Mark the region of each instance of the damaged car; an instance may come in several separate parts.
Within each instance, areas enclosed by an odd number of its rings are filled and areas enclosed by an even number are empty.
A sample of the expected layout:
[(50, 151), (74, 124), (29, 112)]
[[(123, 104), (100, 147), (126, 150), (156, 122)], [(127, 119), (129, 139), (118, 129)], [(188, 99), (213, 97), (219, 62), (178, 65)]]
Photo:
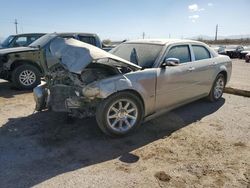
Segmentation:
[(44, 65), (46, 69), (45, 81), (34, 89), (34, 96), (36, 103), (36, 110), (41, 111), (47, 109), (58, 112), (67, 112), (69, 115), (82, 118), (91, 116), (95, 116), (99, 127), (105, 134), (113, 136), (119, 136), (127, 134), (139, 127), (142, 122), (150, 119), (162, 113), (191, 102), (201, 98), (207, 97), (211, 101), (216, 101), (220, 99), (223, 93), (223, 90), (231, 75), (232, 62), (228, 56), (219, 55), (205, 44), (197, 41), (187, 40), (152, 40), (144, 40), (128, 41), (119, 45), (109, 53), (103, 50), (88, 44), (72, 39), (64, 39), (59, 37), (51, 42), (49, 49), (53, 57), (57, 58), (59, 63), (55, 64), (48, 62)]

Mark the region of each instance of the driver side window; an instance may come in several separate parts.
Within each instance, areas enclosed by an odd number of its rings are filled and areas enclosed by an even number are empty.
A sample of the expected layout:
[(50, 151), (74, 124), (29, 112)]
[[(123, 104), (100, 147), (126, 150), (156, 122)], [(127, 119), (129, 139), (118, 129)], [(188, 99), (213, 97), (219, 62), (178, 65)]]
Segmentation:
[(27, 37), (25, 36), (20, 36), (22, 37), (18, 37), (14, 43), (13, 47), (14, 46), (15, 47), (26, 46), (27, 42)]
[(188, 45), (177, 45), (179, 46), (175, 46), (171, 47), (166, 56), (166, 58), (176, 58), (180, 60), (180, 63), (184, 63), (189, 62), (191, 61), (191, 57), (189, 47)]

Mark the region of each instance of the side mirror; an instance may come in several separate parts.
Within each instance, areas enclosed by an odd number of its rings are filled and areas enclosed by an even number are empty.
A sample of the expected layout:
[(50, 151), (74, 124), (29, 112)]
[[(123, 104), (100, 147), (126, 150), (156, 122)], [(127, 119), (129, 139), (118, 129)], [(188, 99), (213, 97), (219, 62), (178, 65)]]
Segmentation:
[(167, 66), (178, 66), (180, 64), (180, 60), (176, 58), (166, 58), (162, 64), (161, 65), (162, 68), (165, 68)]

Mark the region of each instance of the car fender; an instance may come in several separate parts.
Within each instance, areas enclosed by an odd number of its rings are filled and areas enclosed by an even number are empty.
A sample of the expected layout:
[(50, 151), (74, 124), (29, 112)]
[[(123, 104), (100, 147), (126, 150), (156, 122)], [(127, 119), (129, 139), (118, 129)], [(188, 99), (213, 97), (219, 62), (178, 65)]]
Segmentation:
[(148, 70), (137, 71), (104, 79), (92, 83), (83, 88), (82, 91), (83, 96), (84, 96), (90, 99), (101, 98), (99, 99), (104, 99), (115, 93), (126, 90), (130, 90), (134, 91), (139, 94), (143, 101), (145, 109), (145, 115), (147, 115), (153, 112), (155, 107), (155, 97), (156, 75), (156, 70), (154, 69), (146, 69)]
[(214, 77), (215, 79), (217, 75), (221, 72), (226, 72), (227, 76), (226, 84), (227, 83), (228, 83), (230, 79), (232, 70), (232, 62), (230, 58), (227, 56), (221, 55), (217, 58), (216, 62), (217, 61), (216, 71), (213, 73), (215, 73)]

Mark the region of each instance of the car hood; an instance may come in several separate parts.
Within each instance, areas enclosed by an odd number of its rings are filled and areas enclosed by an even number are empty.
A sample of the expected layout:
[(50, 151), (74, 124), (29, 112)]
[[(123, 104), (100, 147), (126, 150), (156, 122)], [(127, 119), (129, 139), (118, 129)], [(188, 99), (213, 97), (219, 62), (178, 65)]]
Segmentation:
[(10, 48), (0, 49), (0, 55), (8, 54), (13, 53), (21, 52), (30, 51), (34, 51), (38, 50), (38, 48), (24, 47), (17, 47), (13, 48)]
[(92, 62), (94, 62), (101, 59), (111, 59), (118, 63), (129, 67), (134, 70), (138, 70), (142, 68), (141, 67), (121, 58), (105, 51), (92, 45), (73, 39), (72, 38), (68, 39), (58, 37), (52, 41), (50, 45), (50, 47), (51, 55), (56, 57), (60, 60), (59, 62), (66, 68), (71, 72), (75, 73), (80, 74), (83, 70), (86, 67)]

